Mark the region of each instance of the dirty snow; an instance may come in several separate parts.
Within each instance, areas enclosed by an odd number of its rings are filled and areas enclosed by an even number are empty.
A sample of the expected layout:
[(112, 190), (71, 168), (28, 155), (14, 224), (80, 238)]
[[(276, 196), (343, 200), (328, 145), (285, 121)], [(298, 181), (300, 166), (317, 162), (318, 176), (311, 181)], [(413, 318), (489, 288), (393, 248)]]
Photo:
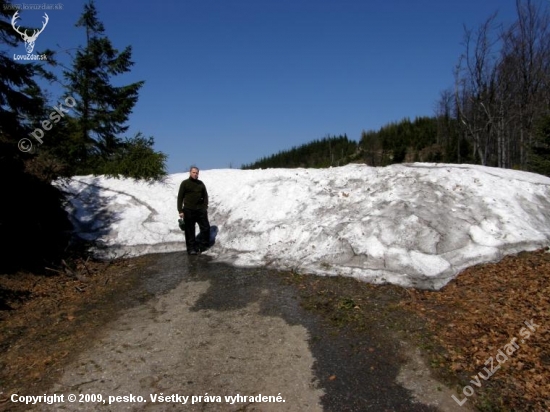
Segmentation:
[[(219, 230), (215, 246), (206, 253), (217, 260), (241, 266), (265, 266), (321, 275), (344, 275), (375, 283), (390, 283), (421, 288), (440, 289), (466, 267), (479, 263), (498, 260), (505, 255), (550, 245), (550, 178), (531, 173), (471, 165), (458, 165), (415, 163), (376, 168), (363, 165), (352, 165), (326, 169), (202, 170), (199, 178), (206, 184), (210, 198), (209, 219)], [(168, 176), (162, 183), (136, 182), (132, 180), (88, 176), (76, 177), (69, 182), (58, 182), (70, 195), (67, 207), (80, 235), (87, 239), (98, 241), (103, 247), (96, 250), (99, 255), (120, 256), (185, 250), (184, 236), (177, 223), (176, 199), (180, 182), (189, 176), (187, 172)]]

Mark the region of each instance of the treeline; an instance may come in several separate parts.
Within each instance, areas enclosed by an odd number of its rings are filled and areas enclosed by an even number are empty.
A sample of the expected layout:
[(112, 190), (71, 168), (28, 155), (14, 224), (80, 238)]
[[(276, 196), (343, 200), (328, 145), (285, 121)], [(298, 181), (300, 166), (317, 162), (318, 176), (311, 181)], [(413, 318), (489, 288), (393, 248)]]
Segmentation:
[[(51, 184), (54, 179), (85, 174), (107, 174), (113, 176), (127, 176), (142, 179), (158, 179), (165, 175), (166, 154), (154, 151), (154, 137), (145, 137), (140, 133), (130, 137), (123, 136), (128, 129), (127, 121), (137, 101), (142, 81), (121, 86), (117, 76), (128, 73), (133, 64), (131, 46), (121, 51), (114, 48), (105, 31), (92, 0), (85, 4), (82, 14), (75, 26), (85, 32), (86, 43), (78, 47), (67, 64), (63, 54), (49, 50), (32, 50), (34, 45), (22, 43), (23, 34), (39, 30), (23, 25), (22, 19), (31, 15), (24, 10), (17, 11), (16, 5), (4, 0), (0, 0), (0, 122), (0, 187), (3, 199), (0, 208), (0, 242), (3, 246), (0, 270), (9, 271), (25, 268), (40, 269), (65, 253), (71, 227), (63, 207), (63, 195)], [(63, 93), (54, 100), (46, 98), (52, 93), (44, 87), (55, 82), (63, 85)], [(22, 63), (12, 56), (21, 53), (25, 45), (28, 52), (41, 58)], [(45, 28), (49, 20), (44, 14), (41, 29)]]
[[(393, 163), (410, 162), (454, 162), (454, 147), (444, 145), (441, 138), (440, 121), (434, 117), (419, 117), (412, 121), (408, 118), (386, 125), (377, 131), (363, 131), (359, 142), (351, 140), (346, 135), (330, 136), (268, 156), (250, 164), (243, 165), (242, 169), (269, 168), (320, 168), (332, 166), (340, 166), (354, 162), (366, 163), (372, 166), (385, 166)], [(462, 148), (467, 153), (468, 143), (464, 142)]]
[[(453, 162), (455, 158), (455, 147), (444, 144), (441, 135), (440, 120), (434, 117), (419, 117), (412, 121), (407, 118), (384, 126), (377, 131), (363, 131), (359, 142), (351, 140), (346, 135), (330, 136), (265, 157), (253, 163), (241, 166), (245, 169), (266, 168), (320, 168), (332, 166), (340, 166), (353, 162), (365, 163), (374, 166), (385, 166), (393, 163), (410, 162)], [(467, 155), (468, 143), (463, 141), (462, 148), (465, 157)]]
[(408, 162), (435, 162), (450, 161), (446, 153), (446, 149), (438, 140), (438, 122), (436, 118), (430, 117), (419, 117), (412, 121), (406, 118), (399, 122), (390, 123), (377, 131), (363, 131), (359, 145), (359, 149), (363, 161), (367, 164), (373, 166), (384, 166), (395, 163)]
[(454, 86), (442, 92), (436, 106), (435, 116), (430, 118), (419, 118), (412, 122), (407, 120), (384, 127), (379, 132), (362, 132), (360, 147), (365, 162), (372, 165), (383, 165), (405, 161), (418, 161), (480, 164), (488, 166), (525, 170), (550, 175), (550, 17), (547, 3), (529, 0), (516, 0), (517, 19), (507, 27), (497, 22), (497, 13), (491, 16), (475, 30), (466, 29), (464, 36), (465, 48), (455, 68)]
[[(490, 17), (476, 30), (466, 29), (464, 36), (465, 48), (455, 68), (455, 85), (440, 93), (434, 117), (421, 117), (411, 121), (407, 119), (386, 125), (377, 131), (363, 131), (359, 143), (352, 149), (353, 143), (346, 140), (350, 150), (347, 155), (337, 156), (338, 164), (360, 160), (372, 166), (383, 166), (394, 163), (419, 161), (425, 162), (472, 163), (482, 165), (531, 171), (550, 176), (550, 20), (547, 1), (516, 0), (517, 19), (507, 27), (498, 23), (496, 14)], [(321, 142), (315, 142), (266, 158), (245, 167), (320, 167), (336, 165), (331, 154), (338, 154), (338, 150), (330, 150)], [(329, 162), (326, 153), (331, 153)]]
[(358, 143), (348, 139), (347, 135), (340, 135), (338, 136), (328, 136), (300, 146), (295, 146), (289, 150), (285, 150), (273, 155), (266, 157), (260, 159), (254, 163), (242, 165), (242, 169), (271, 168), (318, 168), (334, 166), (340, 166), (348, 163), (354, 159), (357, 155)]

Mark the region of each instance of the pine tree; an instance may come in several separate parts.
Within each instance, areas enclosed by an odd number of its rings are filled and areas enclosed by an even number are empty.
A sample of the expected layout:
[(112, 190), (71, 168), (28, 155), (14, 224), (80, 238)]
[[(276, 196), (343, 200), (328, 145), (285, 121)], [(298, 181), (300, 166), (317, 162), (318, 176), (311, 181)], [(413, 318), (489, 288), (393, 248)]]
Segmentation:
[(112, 77), (129, 72), (132, 65), (131, 55), (132, 49), (128, 45), (121, 53), (113, 47), (111, 42), (105, 35), (105, 30), (102, 23), (98, 18), (94, 1), (90, 0), (84, 7), (84, 12), (75, 26), (85, 28), (86, 34), (86, 46), (78, 50), (73, 62), (72, 70), (64, 72), (64, 76), (68, 80), (67, 95), (75, 99), (77, 103), (75, 109), (79, 139), (80, 155), (88, 158), (80, 160), (84, 169), (93, 169), (98, 156), (104, 161), (113, 157), (117, 150), (123, 146), (123, 142), (119, 135), (128, 129), (126, 123), (138, 98), (138, 93), (144, 82), (142, 81), (119, 87), (112, 85), (111, 81)]

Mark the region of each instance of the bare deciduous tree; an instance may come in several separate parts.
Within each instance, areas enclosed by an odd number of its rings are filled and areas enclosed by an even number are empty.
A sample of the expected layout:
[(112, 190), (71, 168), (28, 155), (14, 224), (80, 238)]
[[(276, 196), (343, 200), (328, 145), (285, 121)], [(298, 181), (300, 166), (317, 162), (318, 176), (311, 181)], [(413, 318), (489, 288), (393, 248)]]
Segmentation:
[(496, 15), (491, 16), (475, 31), (465, 30), (464, 40), (465, 50), (458, 63), (455, 72), (454, 102), (457, 119), (465, 138), (471, 142), (476, 159), (483, 165), (528, 169), (529, 153), (535, 142), (537, 122), (550, 114), (550, 20), (547, 7), (531, 0), (516, 0), (517, 18), (516, 22), (507, 28), (501, 28), (496, 23)]

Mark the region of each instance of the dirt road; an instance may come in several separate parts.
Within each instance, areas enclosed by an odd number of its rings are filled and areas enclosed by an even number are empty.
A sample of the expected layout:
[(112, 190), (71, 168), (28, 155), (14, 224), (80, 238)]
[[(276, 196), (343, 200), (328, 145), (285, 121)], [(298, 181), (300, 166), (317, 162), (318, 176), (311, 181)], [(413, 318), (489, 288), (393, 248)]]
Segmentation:
[[(453, 393), (430, 377), (417, 352), (410, 344), (395, 338), (391, 331), (382, 326), (362, 335), (336, 334), (327, 328), (318, 316), (303, 309), (295, 286), (284, 283), (276, 273), (261, 269), (238, 269), (211, 262), (209, 256), (191, 257), (181, 253), (153, 255), (147, 267), (136, 269), (134, 275), (140, 277), (134, 290), (120, 290), (118, 297), (123, 300), (126, 295), (145, 296), (137, 306), (112, 313), (112, 319), (90, 345), (67, 366), (58, 382), (45, 394), (18, 394), (58, 396), (53, 404), (37, 403), (34, 410), (166, 411), (170, 410), (215, 411), (466, 411), (468, 406), (459, 407), (451, 397)], [(72, 402), (68, 395), (76, 395), (76, 402)]]

